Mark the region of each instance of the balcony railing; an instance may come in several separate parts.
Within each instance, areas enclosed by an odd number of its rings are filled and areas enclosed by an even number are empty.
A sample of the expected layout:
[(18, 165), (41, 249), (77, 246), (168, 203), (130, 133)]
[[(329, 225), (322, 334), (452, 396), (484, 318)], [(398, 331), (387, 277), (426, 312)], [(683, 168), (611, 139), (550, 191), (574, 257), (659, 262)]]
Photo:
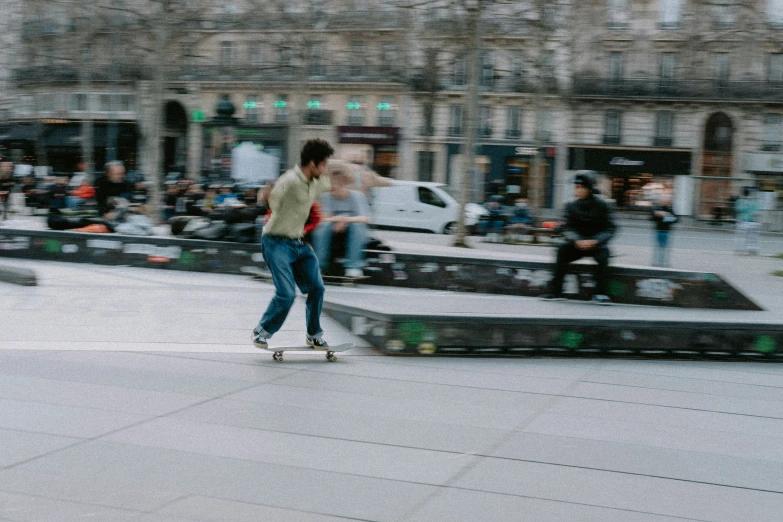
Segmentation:
[(673, 139), (670, 137), (654, 137), (653, 142), (653, 146), (660, 147), (671, 147), (673, 143)]
[[(173, 80), (188, 81), (267, 81), (271, 82), (280, 81), (299, 81), (302, 77), (302, 72), (296, 67), (276, 64), (238, 65), (216, 64), (201, 64), (185, 65), (172, 72), (169, 77)], [(315, 71), (308, 69), (304, 76), (307, 81), (320, 82), (371, 83), (385, 82), (402, 83), (401, 75), (394, 68), (381, 66), (365, 67), (362, 75), (356, 75), (354, 66), (346, 65), (322, 65)]]
[(783, 83), (754, 80), (717, 81), (713, 79), (689, 80), (667, 80), (663, 81), (647, 78), (635, 78), (620, 80), (609, 80), (597, 77), (585, 76), (576, 76), (573, 81), (573, 94), (578, 97), (627, 98), (680, 99), (737, 100), (763, 100), (783, 103)]
[(310, 109), (312, 110), (307, 110), (304, 114), (304, 118), (303, 123), (307, 125), (332, 125), (333, 117), (333, 111), (327, 110), (314, 110)]
[(505, 137), (508, 139), (517, 139), (521, 137), (521, 130), (515, 129), (507, 129), (505, 133)]
[(621, 141), (621, 139), (619, 135), (604, 135), (603, 138), (603, 144), (606, 145), (619, 145)]
[[(80, 77), (79, 69), (71, 65), (54, 65), (17, 68), (13, 72), (13, 81), (20, 87), (29, 86), (38, 84), (75, 83), (79, 81)], [(87, 71), (87, 77), (92, 81), (108, 82), (113, 81), (132, 81), (152, 78), (151, 71), (148, 67), (136, 65), (116, 65), (90, 65)]]

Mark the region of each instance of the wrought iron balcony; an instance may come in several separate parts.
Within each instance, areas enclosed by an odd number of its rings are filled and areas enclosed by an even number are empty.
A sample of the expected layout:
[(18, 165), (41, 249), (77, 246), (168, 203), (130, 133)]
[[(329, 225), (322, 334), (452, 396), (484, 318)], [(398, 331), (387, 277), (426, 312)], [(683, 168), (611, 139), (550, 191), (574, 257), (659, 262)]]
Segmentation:
[[(22, 87), (41, 84), (52, 84), (63, 83), (68, 84), (77, 83), (80, 78), (80, 72), (78, 68), (71, 65), (48, 65), (44, 66), (24, 67), (13, 70), (13, 80), (17, 86)], [(125, 82), (151, 78), (151, 72), (149, 68), (134, 64), (115, 64), (111, 65), (90, 65), (85, 72), (90, 81), (110, 82), (115, 81)]]
[(316, 68), (310, 67), (304, 72), (304, 78), (299, 67), (274, 64), (263, 64), (251, 65), (247, 64), (233, 65), (214, 63), (216, 64), (203, 64), (185, 65), (172, 72), (169, 76), (171, 80), (190, 81), (255, 81), (262, 82), (297, 81), (304, 80), (312, 82), (372, 83), (387, 82), (400, 83), (404, 81), (396, 70), (390, 67), (376, 66), (370, 66), (364, 67), (361, 75), (356, 75), (355, 66), (347, 65), (324, 65)]
[(731, 100), (758, 100), (783, 103), (783, 83), (752, 80), (717, 81), (713, 79), (689, 80), (664, 80), (645, 78), (634, 78), (619, 80), (609, 80), (599, 77), (576, 75), (573, 81), (573, 94), (577, 97), (614, 98), (684, 99)]

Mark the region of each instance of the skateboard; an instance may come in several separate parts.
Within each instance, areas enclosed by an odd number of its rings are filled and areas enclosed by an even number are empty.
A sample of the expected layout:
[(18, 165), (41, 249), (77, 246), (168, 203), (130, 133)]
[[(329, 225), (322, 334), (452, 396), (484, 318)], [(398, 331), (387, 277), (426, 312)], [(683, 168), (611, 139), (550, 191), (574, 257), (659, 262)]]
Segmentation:
[(355, 346), (355, 343), (345, 343), (334, 346), (330, 346), (327, 350), (316, 349), (306, 345), (292, 346), (270, 347), (265, 350), (274, 352), (273, 357), (274, 361), (279, 362), (283, 362), (283, 353), (287, 351), (310, 352), (318, 352), (325, 353), (327, 361), (334, 362), (338, 359), (334, 352), (340, 352), (345, 351)]
[(352, 277), (343, 276), (327, 275), (322, 275), (322, 278), (325, 284), (330, 284), (344, 286), (354, 286), (362, 281), (370, 278), (370, 276)]
[(272, 276), (270, 272), (254, 266), (244, 266), (240, 267), (240, 271), (247, 274), (251, 275), (255, 280), (270, 281), (272, 280)]

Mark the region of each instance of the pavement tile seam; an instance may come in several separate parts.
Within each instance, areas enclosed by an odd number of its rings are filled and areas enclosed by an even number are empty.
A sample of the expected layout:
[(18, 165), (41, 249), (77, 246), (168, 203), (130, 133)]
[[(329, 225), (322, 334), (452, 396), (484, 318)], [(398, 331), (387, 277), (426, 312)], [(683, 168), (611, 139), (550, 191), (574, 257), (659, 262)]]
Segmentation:
[[(669, 520), (678, 520), (696, 522), (711, 522), (706, 519), (699, 519), (677, 516), (669, 514), (656, 513), (648, 511), (633, 510), (625, 508), (580, 502), (563, 500), (563, 499), (524, 495), (478, 489), (461, 486), (450, 486), (450, 489), (478, 493), (483, 493), (514, 498), (523, 498), (537, 500), (559, 504), (587, 507), (594, 508), (599, 508), (615, 512), (656, 516), (664, 516)], [(409, 513), (405, 518), (409, 518), (416, 513)]]
[[(116, 506), (89, 502), (78, 501), (70, 499), (64, 499), (43, 495), (35, 495), (27, 493), (23, 494), (10, 490), (5, 489), (0, 485), (0, 490), (10, 495), (21, 498), (28, 498), (60, 502), (66, 504), (77, 506), (81, 506), (108, 509), (115, 510), (121, 512), (126, 512), (135, 516), (153, 513), (147, 511), (135, 510), (127, 508), (121, 508)], [(0, 519), (1, 520), (15, 520), (13, 519)], [(84, 516), (87, 518), (94, 518), (92, 517)]]
[[(309, 511), (265, 503), (257, 503), (239, 500), (231, 500), (230, 502), (237, 504), (251, 506), (264, 507), (278, 509), (284, 509), (287, 511), (309, 515), (314, 515), (328, 517), (335, 519), (363, 522), (375, 522), (369, 519), (351, 517), (343, 515), (338, 516), (325, 512)], [(225, 501), (227, 500), (219, 497), (213, 497), (206, 495), (184, 495), (182, 498), (169, 502), (165, 505), (149, 513), (155, 514), (160, 513), (178, 504), (186, 501), (192, 498), (200, 498), (218, 501)]]
[[(590, 466), (571, 464), (566, 464), (541, 460), (516, 458), (512, 457), (500, 457), (489, 454), (475, 454), (476, 457), (499, 461), (516, 462), (531, 464), (538, 464), (566, 469), (572, 469), (594, 471), (619, 475), (658, 479), (665, 480), (685, 484), (694, 484), (727, 488), (738, 490), (777, 494), (783, 494), (783, 488), (779, 489), (774, 489), (756, 488), (745, 486), (716, 482), (703, 481), (673, 477), (670, 476), (642, 473)], [(691, 453), (698, 453), (709, 454), (704, 452), (688, 451)], [(633, 446), (643, 446), (639, 444), (629, 444)], [(579, 437), (573, 437), (569, 436), (568, 438), (579, 439)]]
[[(738, 381), (728, 381), (724, 379), (717, 379), (699, 378), (691, 376), (677, 375), (672, 375), (661, 373), (638, 372), (605, 368), (603, 371), (607, 373), (614, 374), (631, 376), (631, 375), (651, 377), (675, 378), (695, 382), (744, 385), (742, 386), (776, 389), (783, 389), (783, 379), (780, 386), (768, 384), (754, 383)], [(758, 375), (769, 375), (783, 378), (783, 371), (779, 372), (765, 374), (761, 373)], [(732, 372), (736, 374), (741, 372)], [(744, 375), (749, 372), (743, 372)]]
[[(92, 442), (100, 440), (113, 435), (154, 421), (172, 416), (189, 409), (204, 405), (216, 400), (225, 399), (224, 395), (228, 395), (233, 392), (214, 397), (211, 397), (190, 405), (176, 409), (161, 415), (150, 416), (142, 420), (101, 434), (93, 437), (82, 438), (73, 444), (20, 461), (7, 466), (1, 467), (0, 470), (12, 469), (61, 452), (80, 446), (86, 445)], [(243, 389), (251, 389), (259, 384), (254, 384)], [(95, 409), (93, 408), (83, 408), (86, 409)]]
[[(693, 391), (682, 389), (639, 385), (633, 385), (613, 382), (609, 382), (598, 380), (582, 380), (581, 383), (588, 384), (593, 384), (601, 386), (609, 386), (613, 387), (666, 392), (685, 393), (695, 396), (706, 397), (732, 398), (737, 399), (744, 397), (725, 393), (708, 393), (697, 391)], [(763, 386), (757, 386), (761, 388), (783, 389), (779, 387)], [(783, 402), (783, 400), (773, 400), (770, 402)], [(742, 384), (741, 386), (751, 386)], [(748, 415), (746, 414), (736, 414), (739, 415)]]

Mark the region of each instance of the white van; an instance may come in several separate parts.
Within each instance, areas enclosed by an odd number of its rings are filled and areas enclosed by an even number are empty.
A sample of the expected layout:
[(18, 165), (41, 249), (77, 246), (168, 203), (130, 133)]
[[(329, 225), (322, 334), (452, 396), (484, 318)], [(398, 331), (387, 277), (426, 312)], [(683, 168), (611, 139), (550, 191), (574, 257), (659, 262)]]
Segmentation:
[[(423, 230), (439, 233), (454, 234), (457, 230), (460, 204), (446, 191), (447, 185), (431, 182), (395, 181), (390, 187), (373, 187), (370, 200), (372, 212), (370, 224), (377, 227), (416, 230)], [(469, 227), (475, 226), (481, 216), (488, 213), (485, 208), (474, 203), (467, 203), (465, 210), (465, 224)]]

